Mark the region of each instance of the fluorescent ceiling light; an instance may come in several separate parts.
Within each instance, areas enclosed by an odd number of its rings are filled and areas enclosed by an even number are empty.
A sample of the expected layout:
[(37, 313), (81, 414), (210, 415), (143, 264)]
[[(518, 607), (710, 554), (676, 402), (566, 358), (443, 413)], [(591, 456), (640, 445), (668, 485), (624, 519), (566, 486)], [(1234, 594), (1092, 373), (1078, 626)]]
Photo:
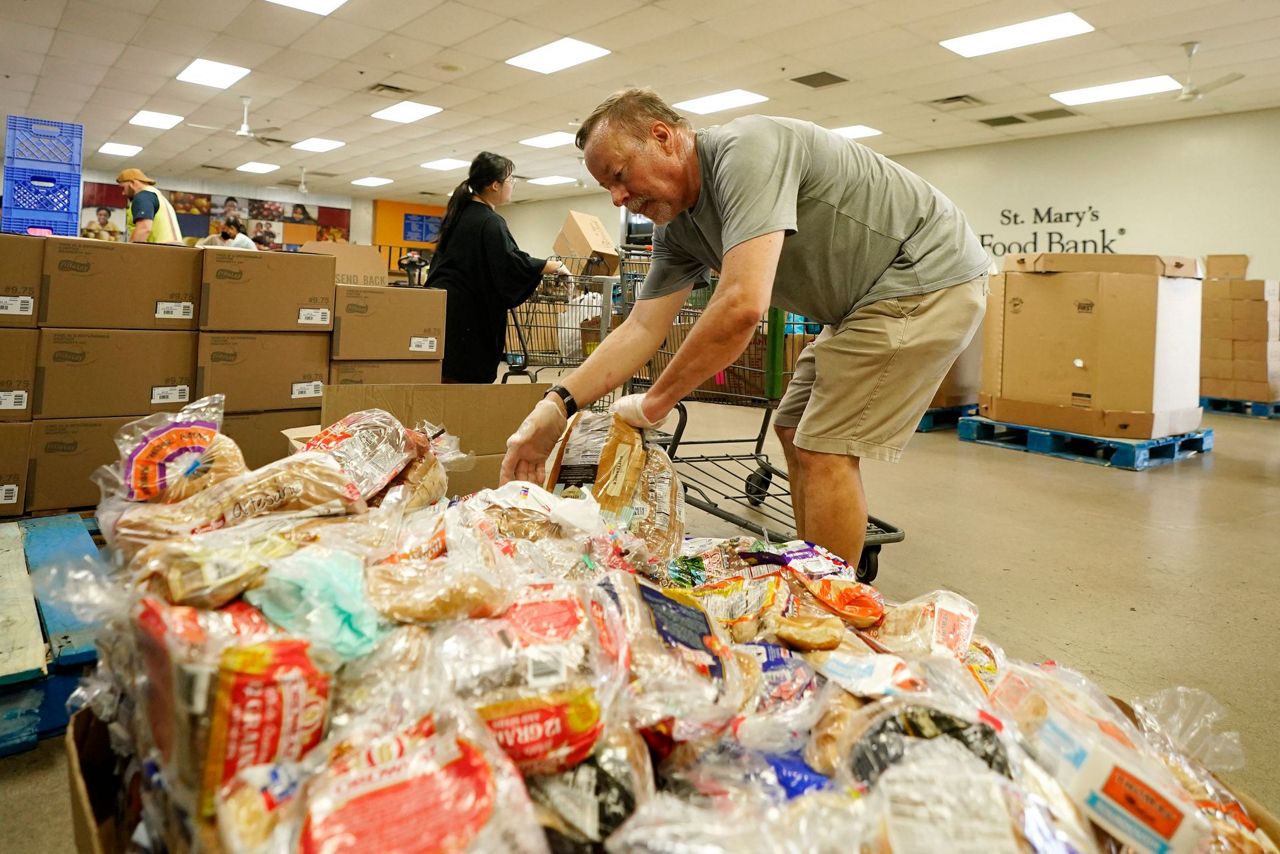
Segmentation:
[(105, 142), (98, 150), (99, 153), (120, 156), (132, 156), (137, 154), (142, 150), (141, 146), (132, 145), (112, 142)]
[(701, 115), (708, 114), (763, 102), (769, 99), (765, 96), (740, 89), (736, 89), (674, 104), (675, 108)]
[(552, 148), (562, 146), (574, 142), (575, 135), (567, 132), (557, 131), (521, 140), (519, 144), (541, 148)]
[(1161, 75), (1151, 77), (1065, 91), (1051, 94), (1051, 98), (1066, 105), (1073, 106), (1161, 93), (1181, 89), (1182, 84), (1168, 75)]
[(327, 152), (341, 147), (346, 144), (341, 141), (315, 137), (312, 137), (301, 141), (292, 145), (291, 148), (310, 152)]
[(601, 47), (570, 38), (563, 38), (557, 41), (506, 60), (507, 64), (546, 74), (552, 73), (608, 55), (610, 51)]
[(537, 185), (544, 185), (548, 186), (574, 183), (575, 179), (568, 177), (556, 175), (528, 179), (527, 183)]
[(942, 41), (941, 46), (964, 57), (975, 57), (1092, 32), (1095, 28), (1073, 13), (1063, 13)]
[(281, 166), (262, 162), (250, 161), (236, 167), (237, 171), (259, 174), (264, 174), (278, 170)]
[(881, 135), (882, 131), (863, 125), (860, 124), (832, 129), (833, 132), (850, 139), (857, 139)]
[(220, 89), (228, 88), (249, 73), (249, 69), (234, 65), (202, 59), (196, 59), (181, 72), (177, 76), (177, 80)]
[(401, 123), (410, 123), (442, 111), (442, 108), (434, 106), (406, 100), (371, 114), (374, 118)]
[(140, 110), (129, 120), (130, 124), (146, 127), (168, 130), (172, 128), (183, 121), (183, 116), (145, 110)]
[(445, 158), (420, 164), (422, 168), (430, 169), (440, 171), (449, 171), (470, 166), (469, 161), (451, 158)]
[(348, 0), (267, 0), (267, 2), (323, 16), (327, 16), (338, 8), (345, 4)]
[(352, 181), (351, 184), (364, 187), (377, 187), (392, 183), (392, 179), (381, 177), (375, 177), (371, 176), (358, 179)]

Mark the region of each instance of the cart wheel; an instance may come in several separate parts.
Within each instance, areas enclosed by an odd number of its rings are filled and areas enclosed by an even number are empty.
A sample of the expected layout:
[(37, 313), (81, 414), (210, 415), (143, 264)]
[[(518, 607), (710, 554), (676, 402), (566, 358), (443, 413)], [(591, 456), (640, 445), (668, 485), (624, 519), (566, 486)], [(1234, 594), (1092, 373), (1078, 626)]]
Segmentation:
[(878, 560), (879, 546), (874, 546), (863, 550), (856, 572), (857, 580), (864, 583), (871, 583), (876, 579), (878, 572)]
[(746, 496), (750, 505), (754, 507), (760, 506), (768, 495), (772, 479), (772, 473), (762, 468), (759, 468), (746, 478)]

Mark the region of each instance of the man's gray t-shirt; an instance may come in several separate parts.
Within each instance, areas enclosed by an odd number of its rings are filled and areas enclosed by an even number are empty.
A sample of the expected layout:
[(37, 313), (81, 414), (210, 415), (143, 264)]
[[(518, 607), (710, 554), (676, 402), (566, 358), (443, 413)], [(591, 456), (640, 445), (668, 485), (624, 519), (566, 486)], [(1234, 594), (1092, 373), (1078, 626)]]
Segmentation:
[(746, 240), (779, 230), (786, 231), (772, 294), (772, 304), (828, 325), (836, 325), (859, 307), (882, 299), (926, 293), (971, 280), (988, 270), (989, 259), (956, 205), (914, 173), (863, 146), (807, 121), (750, 115), (697, 133), (695, 142), (703, 181), (696, 205), (655, 230), (651, 269), (638, 296), (649, 299), (688, 287), (705, 269), (720, 269), (725, 252)]

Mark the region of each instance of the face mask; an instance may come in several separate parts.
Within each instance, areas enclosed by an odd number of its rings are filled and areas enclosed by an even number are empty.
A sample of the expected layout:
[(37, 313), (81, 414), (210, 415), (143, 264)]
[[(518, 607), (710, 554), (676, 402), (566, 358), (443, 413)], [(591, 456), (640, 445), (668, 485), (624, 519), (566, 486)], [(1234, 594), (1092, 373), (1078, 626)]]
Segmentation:
[(225, 230), (221, 232), (221, 238), (225, 240), (230, 240), (234, 237), (230, 231)]

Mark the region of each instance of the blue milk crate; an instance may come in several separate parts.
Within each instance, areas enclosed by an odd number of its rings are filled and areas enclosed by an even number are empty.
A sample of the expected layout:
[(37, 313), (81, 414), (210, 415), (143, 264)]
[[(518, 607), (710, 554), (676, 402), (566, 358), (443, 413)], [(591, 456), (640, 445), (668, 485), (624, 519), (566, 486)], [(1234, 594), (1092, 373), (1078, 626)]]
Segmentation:
[(5, 168), (34, 169), (56, 172), (80, 174), (82, 165), (83, 125), (10, 115), (7, 121), (5, 152)]
[(4, 175), (2, 220), (0, 220), (0, 230), (10, 233), (27, 234), (51, 234), (63, 236), (76, 236), (80, 197), (80, 175), (35, 169), (6, 168)]

